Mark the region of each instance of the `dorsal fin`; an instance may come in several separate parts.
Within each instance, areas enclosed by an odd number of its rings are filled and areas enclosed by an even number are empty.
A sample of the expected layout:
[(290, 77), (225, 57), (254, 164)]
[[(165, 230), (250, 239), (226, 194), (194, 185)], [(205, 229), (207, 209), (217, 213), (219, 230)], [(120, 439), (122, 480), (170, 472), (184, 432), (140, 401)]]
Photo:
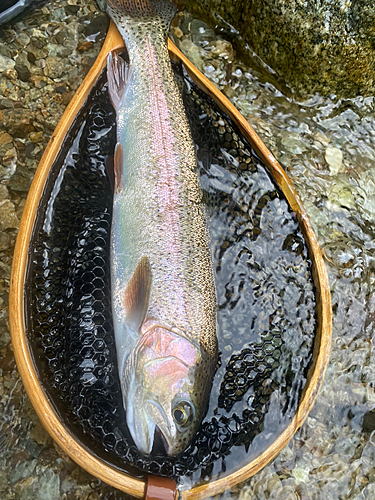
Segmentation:
[(151, 282), (152, 280), (150, 263), (148, 257), (143, 256), (138, 263), (136, 268), (130, 280), (124, 293), (124, 306), (126, 314), (126, 321), (132, 332), (138, 332), (143, 322), (147, 312), (151, 288)]

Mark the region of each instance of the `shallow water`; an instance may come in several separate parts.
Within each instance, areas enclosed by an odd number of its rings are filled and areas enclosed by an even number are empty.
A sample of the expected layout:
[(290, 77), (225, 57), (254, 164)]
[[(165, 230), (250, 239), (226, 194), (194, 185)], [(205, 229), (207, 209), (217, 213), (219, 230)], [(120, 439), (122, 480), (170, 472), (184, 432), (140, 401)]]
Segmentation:
[[(375, 406), (372, 341), (375, 316), (375, 304), (373, 297), (375, 186), (375, 145), (374, 98), (343, 100), (334, 97), (313, 96), (309, 101), (298, 102), (279, 80), (250, 53), (245, 64), (236, 56), (229, 41), (235, 36), (227, 26), (217, 32), (185, 13), (174, 28), (174, 39), (197, 66), (220, 87), (250, 122), (293, 180), (306, 208), (326, 256), (331, 285), (334, 320), (332, 355), (322, 390), (306, 422), (278, 457), (253, 478), (225, 495), (243, 499), (304, 499), (360, 500), (375, 498)], [(40, 426), (28, 401), (16, 371), (9, 342), (7, 305), (12, 249), (29, 182), (44, 146), (62, 111), (98, 51), (102, 38), (94, 19), (102, 19), (93, 2), (51, 2), (50, 10), (30, 12), (23, 20), (0, 32), (0, 54), (12, 61), (19, 54), (16, 75), (9, 60), (1, 61), (7, 67), (0, 77), (1, 130), (8, 133), (10, 138), (1, 136), (0, 193), (1, 197), (0, 284), (1, 315), (0, 360), (0, 494), (3, 499), (34, 498), (48, 499), (119, 498), (123, 497), (81, 470), (55, 446)], [(68, 60), (69, 71), (60, 71), (59, 62)]]
[(373, 461), (375, 450), (374, 444), (375, 412), (373, 357), (374, 303), (372, 295), (374, 285), (373, 270), (374, 241), (375, 143), (374, 98), (339, 99), (334, 96), (324, 97), (317, 95), (304, 102), (298, 102), (291, 92), (284, 93), (283, 87), (266, 68), (260, 69), (256, 58), (258, 69), (248, 67), (235, 57), (230, 46), (199, 21), (193, 20), (187, 14), (175, 31), (175, 37), (182, 49), (186, 48), (207, 75), (222, 89), (253, 126), (290, 176), (306, 208), (325, 254), (331, 285), (334, 320), (332, 354), (323, 387), (317, 401), (306, 422), (291, 442), (271, 464), (240, 488), (237, 493), (241, 498), (336, 499), (371, 499), (375, 494)]

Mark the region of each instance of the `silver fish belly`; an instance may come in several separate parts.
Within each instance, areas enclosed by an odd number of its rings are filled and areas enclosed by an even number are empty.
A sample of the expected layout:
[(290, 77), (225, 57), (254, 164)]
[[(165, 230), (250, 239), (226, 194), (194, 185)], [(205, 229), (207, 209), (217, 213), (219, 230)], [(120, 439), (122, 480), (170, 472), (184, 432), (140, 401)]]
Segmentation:
[(205, 412), (217, 360), (216, 315), (216, 296), (202, 196), (196, 171), (195, 152), (183, 103), (173, 75), (166, 43), (166, 32), (174, 13), (174, 6), (170, 1), (111, 0), (108, 10), (125, 40), (130, 62), (130, 67), (118, 55), (110, 55), (108, 62), (108, 83), (110, 95), (117, 114), (117, 142), (115, 154), (115, 187), (111, 236), (111, 274), (113, 318), (120, 380), (129, 429), (138, 448), (145, 453), (151, 453), (155, 431), (160, 432), (166, 451), (172, 455), (179, 453), (189, 444)]

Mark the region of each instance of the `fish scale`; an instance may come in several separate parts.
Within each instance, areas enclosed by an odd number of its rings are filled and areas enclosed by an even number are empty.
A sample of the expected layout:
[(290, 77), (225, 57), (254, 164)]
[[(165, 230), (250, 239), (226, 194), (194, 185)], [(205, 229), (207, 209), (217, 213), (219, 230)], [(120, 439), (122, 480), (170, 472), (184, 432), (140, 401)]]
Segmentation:
[[(132, 2), (118, 0), (109, 4), (109, 11), (125, 41), (130, 61), (130, 68), (116, 55), (110, 57), (108, 63), (108, 78), (110, 94), (117, 114), (116, 187), (114, 196), (111, 238), (111, 260), (112, 304), (117, 354), (128, 424), (134, 440), (142, 451), (150, 452), (153, 438), (150, 434), (155, 423), (163, 435), (171, 436), (168, 444), (169, 454), (180, 453), (187, 446), (203, 417), (208, 401), (217, 359), (216, 319), (217, 303), (202, 195), (196, 171), (196, 157), (183, 101), (171, 67), (166, 42), (166, 30), (176, 10), (171, 2)], [(158, 380), (149, 381), (147, 375), (155, 372), (146, 368), (152, 362), (157, 363), (154, 357), (148, 358), (145, 350), (136, 349), (146, 332), (141, 322), (151, 325), (151, 335), (172, 334), (181, 345), (179, 363), (183, 365), (180, 372), (185, 374), (180, 381), (173, 378), (175, 359), (168, 359), (168, 349), (158, 351), (158, 359), (168, 361), (164, 365), (166, 374)], [(171, 420), (177, 405), (188, 400), (193, 414), (191, 425), (180, 429), (177, 421)], [(186, 366), (183, 352), (188, 352), (188, 342), (194, 347), (196, 354), (194, 365)], [(151, 417), (146, 407), (159, 410), (161, 415)], [(147, 301), (143, 294), (147, 294), (148, 308), (144, 319), (142, 300)], [(146, 285), (148, 264), (151, 272), (150, 291)], [(160, 391), (159, 385), (167, 379), (171, 381)], [(147, 406), (149, 400), (153, 402), (153, 407)]]

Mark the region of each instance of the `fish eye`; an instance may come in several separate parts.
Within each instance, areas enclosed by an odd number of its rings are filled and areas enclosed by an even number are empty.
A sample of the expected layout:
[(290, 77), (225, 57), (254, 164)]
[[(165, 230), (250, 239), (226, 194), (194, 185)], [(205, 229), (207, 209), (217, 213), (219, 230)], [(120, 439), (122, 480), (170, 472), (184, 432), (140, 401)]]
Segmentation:
[(190, 403), (185, 401), (180, 401), (175, 407), (172, 412), (173, 418), (177, 425), (184, 427), (188, 425), (192, 420), (194, 416), (194, 409)]

